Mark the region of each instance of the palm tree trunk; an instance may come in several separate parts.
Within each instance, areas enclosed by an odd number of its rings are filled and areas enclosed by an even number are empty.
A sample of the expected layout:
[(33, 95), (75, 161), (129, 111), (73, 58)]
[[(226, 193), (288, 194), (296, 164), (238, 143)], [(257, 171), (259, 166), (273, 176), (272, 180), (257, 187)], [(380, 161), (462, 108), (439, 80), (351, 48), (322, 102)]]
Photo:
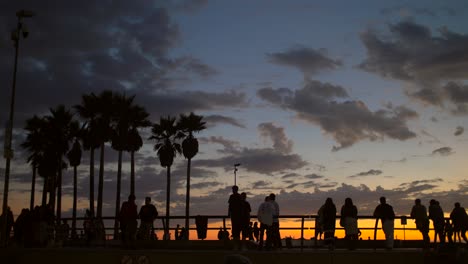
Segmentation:
[(190, 206), (190, 180), (191, 164), (191, 160), (189, 157), (187, 165), (187, 171), (186, 190), (186, 206), (185, 215), (186, 215), (185, 219), (185, 223), (186, 237), (188, 241), (189, 239), (189, 230), (190, 232), (189, 225), (189, 218), (190, 214), (189, 210)]
[(130, 192), (131, 194), (135, 194), (135, 168), (134, 151), (131, 151), (131, 183), (131, 188)]
[(61, 221), (61, 210), (62, 190), (62, 161), (60, 156), (60, 158), (58, 167), (57, 182), (57, 211), (56, 215), (57, 219), (57, 223), (60, 223)]
[(100, 160), (99, 176), (98, 185), (98, 197), (97, 212), (97, 216), (98, 218), (102, 217), (103, 194), (103, 188), (104, 168), (104, 151), (105, 145), (104, 147), (104, 142), (101, 143)]
[(74, 166), (73, 186), (73, 198), (72, 225), (72, 231), (71, 233), (73, 238), (76, 237), (76, 219), (77, 201), (77, 166)]
[(115, 211), (114, 230), (114, 240), (117, 239), (118, 235), (119, 227), (118, 220), (120, 205), (121, 185), (121, 181), (122, 155), (122, 150), (118, 150), (118, 162), (117, 181), (116, 201)]
[(94, 150), (96, 149), (92, 148), (90, 150), (90, 174), (89, 178), (90, 182), (90, 194), (89, 192), (90, 198), (89, 200), (90, 204), (90, 211), (93, 216), (95, 215), (94, 204)]
[(42, 200), (41, 204), (42, 206), (46, 206), (47, 200), (47, 177), (44, 177), (43, 188), (42, 196)]
[(170, 228), (169, 227), (170, 208), (170, 166), (167, 166), (167, 181), (166, 200), (166, 232), (165, 230), (167, 240), (170, 240), (169, 233)]
[(30, 210), (31, 212), (34, 208), (35, 198), (35, 190), (36, 178), (37, 166), (33, 165), (33, 172), (32, 176), (31, 191), (30, 206)]

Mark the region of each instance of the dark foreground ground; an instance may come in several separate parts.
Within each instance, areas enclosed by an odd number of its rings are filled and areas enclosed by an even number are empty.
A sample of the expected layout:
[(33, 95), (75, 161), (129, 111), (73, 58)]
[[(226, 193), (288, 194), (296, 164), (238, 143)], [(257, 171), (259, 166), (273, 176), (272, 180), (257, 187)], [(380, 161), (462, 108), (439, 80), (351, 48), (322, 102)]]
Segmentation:
[(94, 263), (103, 264), (125, 264), (188, 263), (192, 264), (203, 263), (224, 263), (234, 255), (241, 255), (249, 259), (252, 263), (261, 264), (279, 264), (314, 263), (327, 264), (331, 263), (394, 264), (398, 263), (423, 264), (439, 263), (448, 264), (468, 264), (468, 255), (465, 245), (456, 247), (425, 251), (415, 248), (396, 248), (392, 250), (364, 248), (351, 251), (339, 248), (332, 251), (320, 248), (286, 248), (274, 251), (259, 251), (253, 248), (237, 251), (226, 249), (226, 245), (220, 246), (214, 241), (184, 241), (161, 241), (161, 243), (147, 245), (142, 249), (127, 250), (112, 246), (87, 248), (83, 247), (41, 248), (30, 249), (18, 248), (0, 248), (0, 263), (11, 264), (76, 264), (90, 264)]

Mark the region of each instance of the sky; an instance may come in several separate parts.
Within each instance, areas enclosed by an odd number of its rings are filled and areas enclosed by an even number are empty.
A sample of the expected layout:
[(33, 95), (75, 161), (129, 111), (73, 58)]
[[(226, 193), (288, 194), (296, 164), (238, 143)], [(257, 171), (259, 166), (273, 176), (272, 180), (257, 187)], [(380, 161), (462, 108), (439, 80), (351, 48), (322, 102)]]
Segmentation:
[[(398, 215), (408, 215), (416, 197), (428, 206), (430, 199), (438, 199), (446, 214), (452, 210), (454, 201), (467, 206), (467, 176), (468, 142), (466, 134), (468, 110), (468, 8), (463, 1), (243, 1), (180, 0), (176, 1), (125, 0), (111, 1), (46, 1), (3, 1), (0, 6), (0, 123), (5, 125), (9, 111), (14, 55), (10, 33), (16, 24), (15, 12), (22, 8), (34, 11), (37, 16), (23, 20), (30, 32), (28, 39), (21, 39), (18, 66), (14, 131), (15, 157), (12, 163), (9, 203), (16, 214), (29, 204), (31, 169), (26, 163), (27, 154), (18, 146), (25, 137), (23, 129), (25, 120), (35, 114), (46, 115), (49, 108), (62, 104), (68, 107), (79, 104), (82, 95), (108, 89), (136, 96), (135, 101), (146, 108), (153, 123), (163, 116), (193, 112), (203, 116), (208, 128), (196, 135), (200, 143), (200, 152), (192, 161), (191, 214), (227, 214), (227, 200), (234, 181), (234, 164), (238, 162), (237, 181), (241, 192), (246, 192), (254, 213), (266, 195), (276, 193), (282, 214), (315, 214), (327, 197), (332, 197), (339, 210), (347, 197), (351, 197), (362, 215), (371, 215), (381, 196), (385, 196)], [(137, 203), (142, 204), (145, 196), (151, 196), (161, 215), (165, 210), (166, 171), (159, 164), (151, 141), (145, 139), (145, 146), (137, 153)], [(186, 160), (180, 155), (172, 167), (171, 215), (184, 215)], [(117, 153), (107, 146), (105, 156), (104, 215), (113, 215), (115, 203)], [(79, 200), (80, 214), (87, 207), (89, 160), (86, 152), (79, 170)], [(64, 174), (64, 216), (71, 215), (72, 170)], [(129, 193), (129, 154), (124, 152), (123, 201)], [(0, 191), (3, 192), (4, 164), (0, 163)], [(35, 203), (40, 203), (41, 179), (39, 179)], [(143, 129), (141, 134), (148, 139), (151, 130)], [(1, 129), (0, 141), (5, 140)]]

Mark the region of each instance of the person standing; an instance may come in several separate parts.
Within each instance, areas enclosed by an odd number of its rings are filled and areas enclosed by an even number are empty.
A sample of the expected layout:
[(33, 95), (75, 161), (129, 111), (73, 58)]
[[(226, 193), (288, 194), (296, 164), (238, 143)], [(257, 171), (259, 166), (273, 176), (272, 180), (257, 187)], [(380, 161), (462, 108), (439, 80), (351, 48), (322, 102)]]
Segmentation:
[(151, 198), (146, 196), (145, 200), (145, 204), (141, 207), (138, 215), (140, 219), (139, 237), (144, 240), (149, 240), (151, 236), (151, 232), (153, 232), (153, 225), (154, 221), (158, 215), (158, 212), (155, 206), (151, 203)]
[(380, 197), (380, 203), (376, 208), (373, 215), (376, 218), (381, 220), (382, 224), (382, 228), (384, 232), (386, 239), (386, 249), (390, 250), (393, 249), (394, 241), (394, 222), (395, 214), (392, 206), (386, 203), (386, 198), (384, 197)]
[(430, 241), (429, 236), (429, 219), (427, 215), (426, 207), (425, 206), (421, 204), (421, 200), (416, 198), (415, 203), (415, 204), (412, 208), (410, 215), (411, 218), (415, 219), (416, 226), (418, 230), (422, 233), (423, 239), (423, 248), (428, 248), (429, 246)]
[(357, 207), (353, 203), (351, 198), (346, 198), (344, 204), (341, 209), (341, 215), (340, 224), (345, 230), (345, 237), (348, 241), (348, 249), (355, 249), (355, 241), (357, 241), (359, 232), (358, 225), (357, 217), (358, 213)]
[[(263, 249), (264, 241), (266, 245), (267, 249), (271, 248), (271, 237), (272, 239), (271, 231), (271, 227), (273, 223), (273, 219), (274, 209), (271, 203), (270, 202), (270, 197), (266, 196), (263, 203), (259, 206), (257, 214), (257, 217), (260, 223), (259, 236), (259, 249), (261, 250)], [(265, 230), (266, 232), (266, 239), (264, 240)]]
[(335, 236), (334, 236), (336, 224), (336, 207), (334, 203), (333, 202), (332, 198), (327, 198), (324, 205), (323, 204), (319, 210), (320, 211), (321, 211), (322, 222), (324, 237), (324, 241), (325, 245), (327, 245), (330, 250), (334, 249)]
[(137, 206), (135, 203), (136, 196), (132, 194), (130, 194), (127, 201), (123, 202), (120, 212), (119, 217), (122, 234), (122, 242), (124, 247), (129, 248), (134, 248), (135, 246), (134, 242), (135, 242), (137, 226), (137, 219), (138, 215), (137, 210)]
[(442, 208), (440, 207), (439, 202), (431, 198), (429, 208), (429, 213), (428, 217), (432, 220), (434, 228), (434, 243), (436, 243), (437, 239), (437, 237), (439, 237), (440, 243), (445, 243), (445, 237), (444, 233), (445, 223), (444, 214)]
[(278, 249), (280, 249), (282, 245), (281, 242), (280, 230), (279, 223), (280, 210), (279, 205), (276, 201), (276, 196), (273, 192), (269, 195), (270, 199), (270, 203), (272, 204), (274, 210), (273, 211), (273, 222), (271, 227), (272, 241), (273, 248)]
[(250, 216), (251, 208), (250, 203), (246, 200), (247, 196), (245, 192), (242, 192), (241, 195), (242, 202), (241, 211), (241, 224), (242, 240), (245, 240), (250, 237), (250, 230), (249, 226), (250, 222)]
[(235, 244), (235, 247), (239, 246), (238, 243), (240, 239), (240, 235), (242, 226), (242, 219), (241, 215), (242, 205), (242, 200), (241, 196), (238, 192), (239, 188), (235, 184), (232, 188), (232, 193), (229, 198), (228, 203), (229, 204), (228, 211), (228, 215), (231, 219), (232, 232), (232, 236)]
[[(450, 219), (452, 220), (453, 228), (454, 233), (457, 234), (457, 232), (459, 232), (464, 241), (468, 243), (467, 236), (466, 238), (466, 233), (468, 226), (468, 216), (464, 208), (462, 207), (461, 206), (459, 202), (454, 203), (454, 208), (452, 211), (450, 215)], [(456, 241), (456, 235), (455, 237), (455, 243)], [(460, 238), (459, 236), (459, 241), (461, 242)]]

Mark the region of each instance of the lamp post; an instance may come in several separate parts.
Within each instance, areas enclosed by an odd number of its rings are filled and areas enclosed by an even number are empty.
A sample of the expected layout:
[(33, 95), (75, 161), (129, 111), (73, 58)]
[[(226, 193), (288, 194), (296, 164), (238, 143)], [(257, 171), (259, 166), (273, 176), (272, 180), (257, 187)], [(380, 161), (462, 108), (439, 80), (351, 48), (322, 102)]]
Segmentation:
[(236, 163), (235, 165), (234, 163), (234, 177), (235, 175), (234, 180), (234, 185), (238, 185), (236, 183), (236, 173), (238, 170), (238, 168), (237, 167), (241, 165), (240, 163)]
[(12, 88), (9, 118), (6, 127), (5, 131), (4, 154), (4, 158), (6, 159), (5, 172), (4, 184), (3, 203), (2, 212), (4, 217), (3, 221), (4, 225), (2, 228), (2, 236), (4, 240), (4, 244), (6, 247), (9, 235), (7, 233), (8, 198), (9, 183), (10, 169), (10, 162), (13, 157), (12, 142), (12, 133), (13, 125), (14, 109), (16, 84), (17, 66), (19, 47), (19, 43), (21, 36), (24, 38), (28, 37), (29, 32), (26, 27), (22, 22), (23, 18), (29, 17), (33, 17), (35, 15), (34, 12), (26, 10), (21, 10), (16, 13), (18, 20), (16, 29), (12, 31), (11, 38), (13, 41), (15, 49), (15, 53), (14, 66)]

